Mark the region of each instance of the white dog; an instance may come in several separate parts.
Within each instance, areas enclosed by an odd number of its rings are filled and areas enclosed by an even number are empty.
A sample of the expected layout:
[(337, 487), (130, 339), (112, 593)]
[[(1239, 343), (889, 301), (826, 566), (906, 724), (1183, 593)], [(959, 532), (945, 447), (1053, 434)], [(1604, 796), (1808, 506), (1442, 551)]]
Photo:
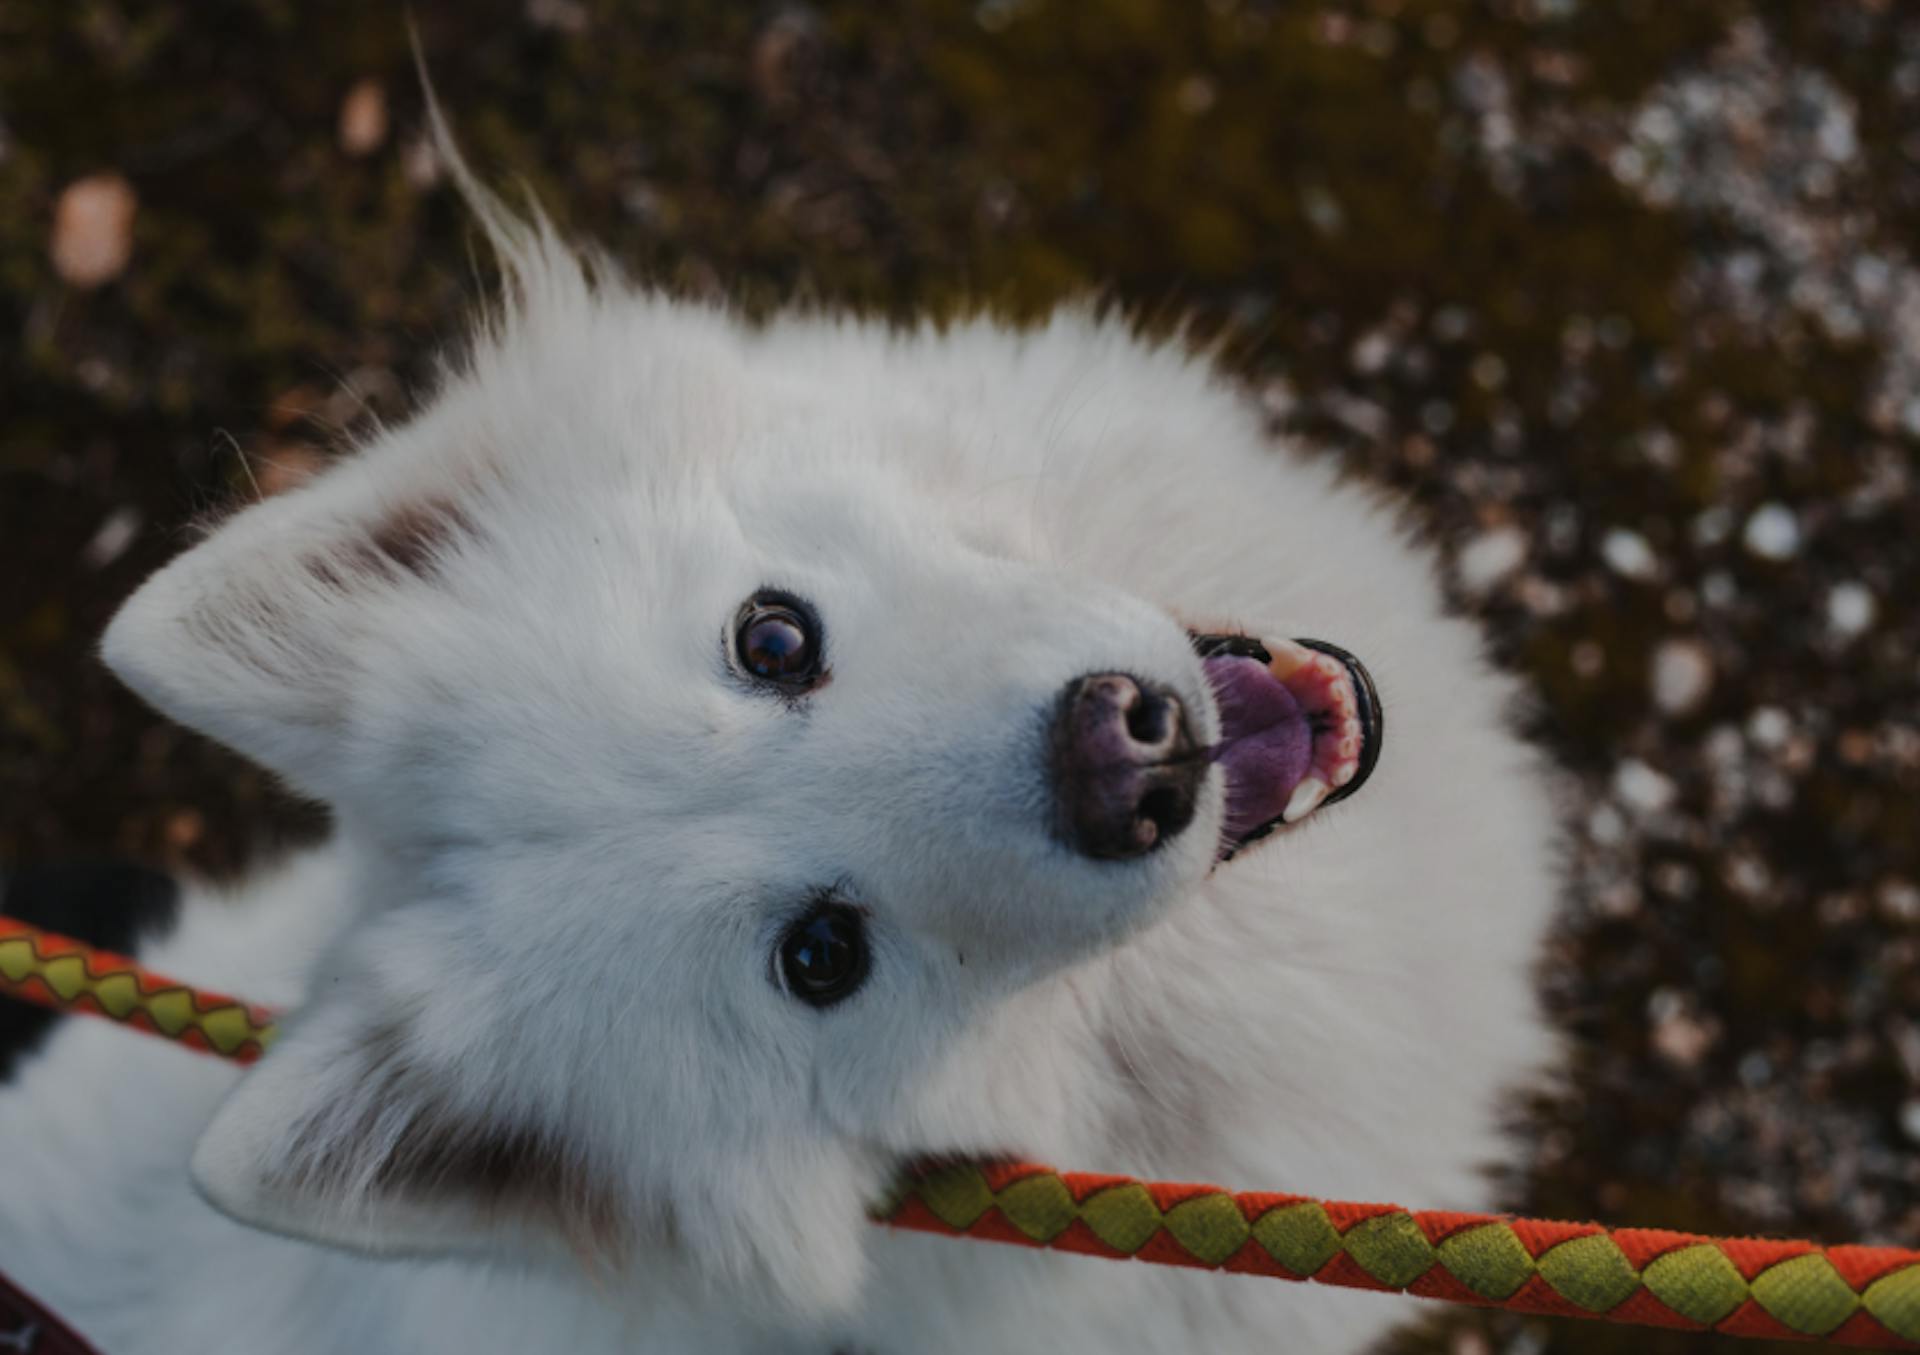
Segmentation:
[(141, 957), (175, 976), (297, 1011), (270, 1056), (248, 1072), (93, 1020), (70, 1019), (0, 1087), (0, 1267), (113, 1355), (182, 1352), (641, 1352), (1354, 1351), (1411, 1314), (1406, 1300), (890, 1231), (863, 1215), (902, 1162), (923, 1155), (1021, 1155), (1065, 1167), (1462, 1209), (1488, 1204), (1484, 1167), (1504, 1155), (1497, 1095), (1550, 1060), (1529, 972), (1556, 890), (1553, 828), (1534, 757), (1508, 730), (1509, 693), (1390, 506), (1268, 437), (1259, 413), (1200, 359), (1073, 308), (1026, 332), (983, 319), (903, 333), (855, 320), (797, 315), (765, 326), (635, 289), (485, 202), (509, 296), (424, 410), (308, 486), (241, 511), (141, 588), (105, 635), (110, 666), (165, 713), (248, 754), (335, 809), (335, 840), (226, 898), (190, 888), (178, 924)]

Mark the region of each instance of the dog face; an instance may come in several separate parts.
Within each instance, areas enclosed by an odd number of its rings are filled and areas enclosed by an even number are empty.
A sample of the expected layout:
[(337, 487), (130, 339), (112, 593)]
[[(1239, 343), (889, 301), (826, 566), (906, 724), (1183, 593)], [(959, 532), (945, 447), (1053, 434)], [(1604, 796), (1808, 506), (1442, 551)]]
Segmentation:
[[(1021, 527), (947, 491), (936, 429), (881, 394), (858, 398), (783, 380), (747, 335), (715, 316), (611, 291), (595, 296), (575, 266), (553, 251), (521, 260), (524, 305), (423, 415), (308, 487), (242, 512), (145, 585), (106, 636), (108, 662), (165, 711), (251, 755), (336, 808), (366, 907), (279, 1047), (232, 1095), (195, 1155), (196, 1178), (222, 1209), (276, 1231), (382, 1252), (564, 1245), (606, 1259), (671, 1241), (699, 1270), (826, 1302), (849, 1292), (873, 1161), (947, 1045), (999, 1002), (1153, 917), (1214, 864), (1224, 807), (1220, 781), (1192, 754), (1217, 735), (1215, 704), (1187, 633), (1160, 608), (1022, 555)], [(1142, 850), (1086, 851), (1061, 813), (1062, 724), (1089, 675), (1121, 675), (1158, 701), (1159, 736), (1187, 741), (1175, 823)]]
[(1340, 739), (1285, 705), (1313, 683), (1275, 684), (1242, 644), (1200, 643), (1167, 611), (1049, 559), (1019, 495), (983, 495), (953, 481), (945, 428), (883, 382), (852, 392), (797, 379), (781, 357), (796, 337), (755, 335), (716, 315), (591, 284), (565, 252), (538, 241), (512, 256), (521, 301), (421, 416), (307, 487), (240, 513), (148, 583), (114, 622), (104, 646), (112, 667), (164, 710), (254, 757), (336, 808), (365, 908), (273, 1054), (239, 1084), (196, 1151), (195, 1178), (219, 1208), (276, 1231), (377, 1252), (566, 1250), (607, 1265), (669, 1251), (703, 1276), (808, 1306), (845, 1300), (858, 1280), (862, 1201), (898, 1155), (914, 1149), (982, 1150), (942, 1076), (1014, 999), (1160, 915), (1274, 816)]

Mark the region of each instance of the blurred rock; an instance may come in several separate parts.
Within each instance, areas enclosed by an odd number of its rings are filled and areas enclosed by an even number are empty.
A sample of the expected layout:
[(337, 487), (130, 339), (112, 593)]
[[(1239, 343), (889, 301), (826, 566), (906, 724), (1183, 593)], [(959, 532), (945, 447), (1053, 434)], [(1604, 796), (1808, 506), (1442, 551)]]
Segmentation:
[(1650, 1044), (1655, 1053), (1674, 1066), (1689, 1069), (1699, 1065), (1718, 1040), (1719, 1032), (1715, 1023), (1698, 1015), (1685, 995), (1664, 989), (1655, 993), (1649, 1002)]
[(1616, 768), (1613, 784), (1616, 797), (1629, 809), (1642, 816), (1656, 815), (1671, 807), (1677, 790), (1671, 779), (1638, 759), (1625, 759)]
[(1752, 711), (1747, 722), (1747, 733), (1750, 740), (1758, 747), (1769, 750), (1777, 750), (1785, 746), (1792, 732), (1792, 721), (1786, 712), (1775, 706), (1762, 706)]
[(109, 515), (82, 551), (82, 561), (88, 568), (96, 570), (103, 569), (121, 557), (139, 534), (143, 516), (137, 508), (126, 506), (115, 510)]
[(1826, 607), (1829, 628), (1836, 637), (1845, 640), (1857, 637), (1872, 626), (1877, 614), (1877, 602), (1872, 591), (1860, 583), (1850, 581), (1837, 584), (1828, 591)]
[(68, 284), (85, 290), (98, 287), (120, 276), (131, 260), (133, 227), (138, 208), (138, 197), (132, 185), (120, 174), (109, 172), (88, 176), (69, 185), (57, 199), (49, 254), (57, 274)]
[(375, 79), (367, 78), (354, 83), (342, 100), (338, 115), (337, 138), (341, 150), (349, 156), (364, 157), (378, 150), (387, 139), (389, 128), (389, 115), (386, 95), (383, 86)]
[(1485, 530), (1468, 542), (1458, 555), (1457, 568), (1461, 587), (1470, 594), (1484, 594), (1508, 578), (1527, 558), (1528, 539), (1525, 533), (1512, 524), (1503, 524)]
[(1766, 560), (1783, 561), (1792, 558), (1800, 550), (1801, 532), (1799, 520), (1793, 510), (1781, 503), (1769, 503), (1761, 507), (1748, 519), (1743, 532), (1743, 542), (1751, 553)]
[(1659, 560), (1643, 534), (1624, 528), (1615, 528), (1606, 533), (1601, 544), (1602, 557), (1612, 570), (1623, 577), (1641, 582), (1653, 580), (1659, 574)]
[(1671, 716), (1685, 715), (1699, 708), (1713, 688), (1714, 668), (1710, 649), (1697, 638), (1664, 640), (1655, 651), (1650, 666), (1650, 688), (1655, 705), (1664, 714)]

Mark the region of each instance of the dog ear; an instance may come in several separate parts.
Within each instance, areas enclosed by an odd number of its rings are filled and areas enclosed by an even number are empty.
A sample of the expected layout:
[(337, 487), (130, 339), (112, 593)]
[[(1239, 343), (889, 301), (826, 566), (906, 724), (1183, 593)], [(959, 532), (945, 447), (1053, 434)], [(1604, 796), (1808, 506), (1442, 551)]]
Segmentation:
[[(239, 1222), (280, 1234), (378, 1256), (482, 1255), (567, 1257), (606, 1277), (632, 1265), (680, 1267), (701, 1284), (772, 1314), (824, 1315), (850, 1306), (863, 1279), (871, 1183), (846, 1151), (830, 1143), (796, 1144), (784, 1136), (718, 1134), (691, 1149), (596, 1155), (581, 1138), (489, 1095), (508, 1079), (476, 1076), (468, 1055), (453, 1059), (462, 1074), (436, 1067), (402, 1020), (368, 1018), (369, 1003), (329, 998), (318, 1011), (306, 1012), (223, 1101), (192, 1154), (191, 1177), (207, 1201)], [(645, 1135), (644, 1114), (629, 1129)]]
[(327, 794), (354, 675), (367, 636), (391, 604), (434, 578), (438, 564), (472, 532), (470, 518), (446, 486), (452, 474), (429, 475), (418, 445), (383, 448), (378, 467), (359, 457), (307, 486), (243, 510), (147, 581), (122, 608), (104, 634), (101, 654), (119, 676), (162, 712), (247, 754), (311, 793)]
[(607, 1262), (623, 1254), (632, 1229), (615, 1183), (598, 1175), (583, 1149), (522, 1111), (491, 1102), (487, 1086), (467, 1085), (425, 1059), (400, 1022), (371, 1021), (334, 1003), (295, 1025), (223, 1102), (192, 1154), (192, 1179), (211, 1204), (238, 1220), (270, 1231), (377, 1255), (521, 1251), (557, 1241), (576, 1256)]

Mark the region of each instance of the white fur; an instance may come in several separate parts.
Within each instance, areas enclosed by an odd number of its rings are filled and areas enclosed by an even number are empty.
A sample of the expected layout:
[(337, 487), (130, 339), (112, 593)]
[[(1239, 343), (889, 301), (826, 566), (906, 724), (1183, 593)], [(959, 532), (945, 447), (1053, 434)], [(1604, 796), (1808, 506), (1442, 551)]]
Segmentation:
[[(591, 276), (546, 234), (506, 232), (515, 296), (424, 413), (308, 487), (244, 510), (148, 582), (107, 633), (107, 661), (163, 711), (244, 751), (336, 808), (336, 841), (227, 897), (194, 891), (179, 929), (145, 958), (182, 977), (299, 1009), (274, 1053), (249, 1073), (90, 1020), (71, 1020), (0, 1094), (0, 1263), (114, 1355), (166, 1352), (711, 1351), (1354, 1350), (1409, 1313), (1403, 1300), (889, 1232), (861, 1213), (903, 1155), (1008, 1151), (1070, 1167), (1456, 1208), (1487, 1204), (1482, 1168), (1504, 1155), (1495, 1097), (1549, 1057), (1528, 974), (1556, 885), (1543, 787), (1469, 626), (1442, 614), (1431, 565), (1378, 500), (1266, 436), (1257, 413), (1197, 359), (1071, 309), (1025, 334), (983, 320), (901, 334), (849, 320), (795, 316), (762, 328)], [(1384, 760), (1364, 791), (1212, 870), (1221, 788), (1210, 780), (1193, 827), (1167, 849), (1132, 863), (1076, 858), (1046, 835), (1039, 723), (1069, 678), (1118, 667), (1172, 684), (1209, 734), (1218, 726), (1185, 626), (1334, 640), (1369, 664), (1389, 715)], [(417, 1114), (537, 1137), (627, 1234), (624, 1252), (520, 1205), (388, 1189), (379, 1166)], [(769, 981), (778, 932), (812, 890), (838, 884), (871, 909), (878, 956), (870, 983), (840, 1008), (814, 1012)], [(749, 690), (725, 668), (722, 640), (739, 601), (768, 584), (807, 596), (824, 617), (832, 682), (798, 709)], [(416, 572), (365, 543), (452, 504), (459, 520)], [(287, 1169), (317, 1152), (339, 1169), (319, 1185)]]

